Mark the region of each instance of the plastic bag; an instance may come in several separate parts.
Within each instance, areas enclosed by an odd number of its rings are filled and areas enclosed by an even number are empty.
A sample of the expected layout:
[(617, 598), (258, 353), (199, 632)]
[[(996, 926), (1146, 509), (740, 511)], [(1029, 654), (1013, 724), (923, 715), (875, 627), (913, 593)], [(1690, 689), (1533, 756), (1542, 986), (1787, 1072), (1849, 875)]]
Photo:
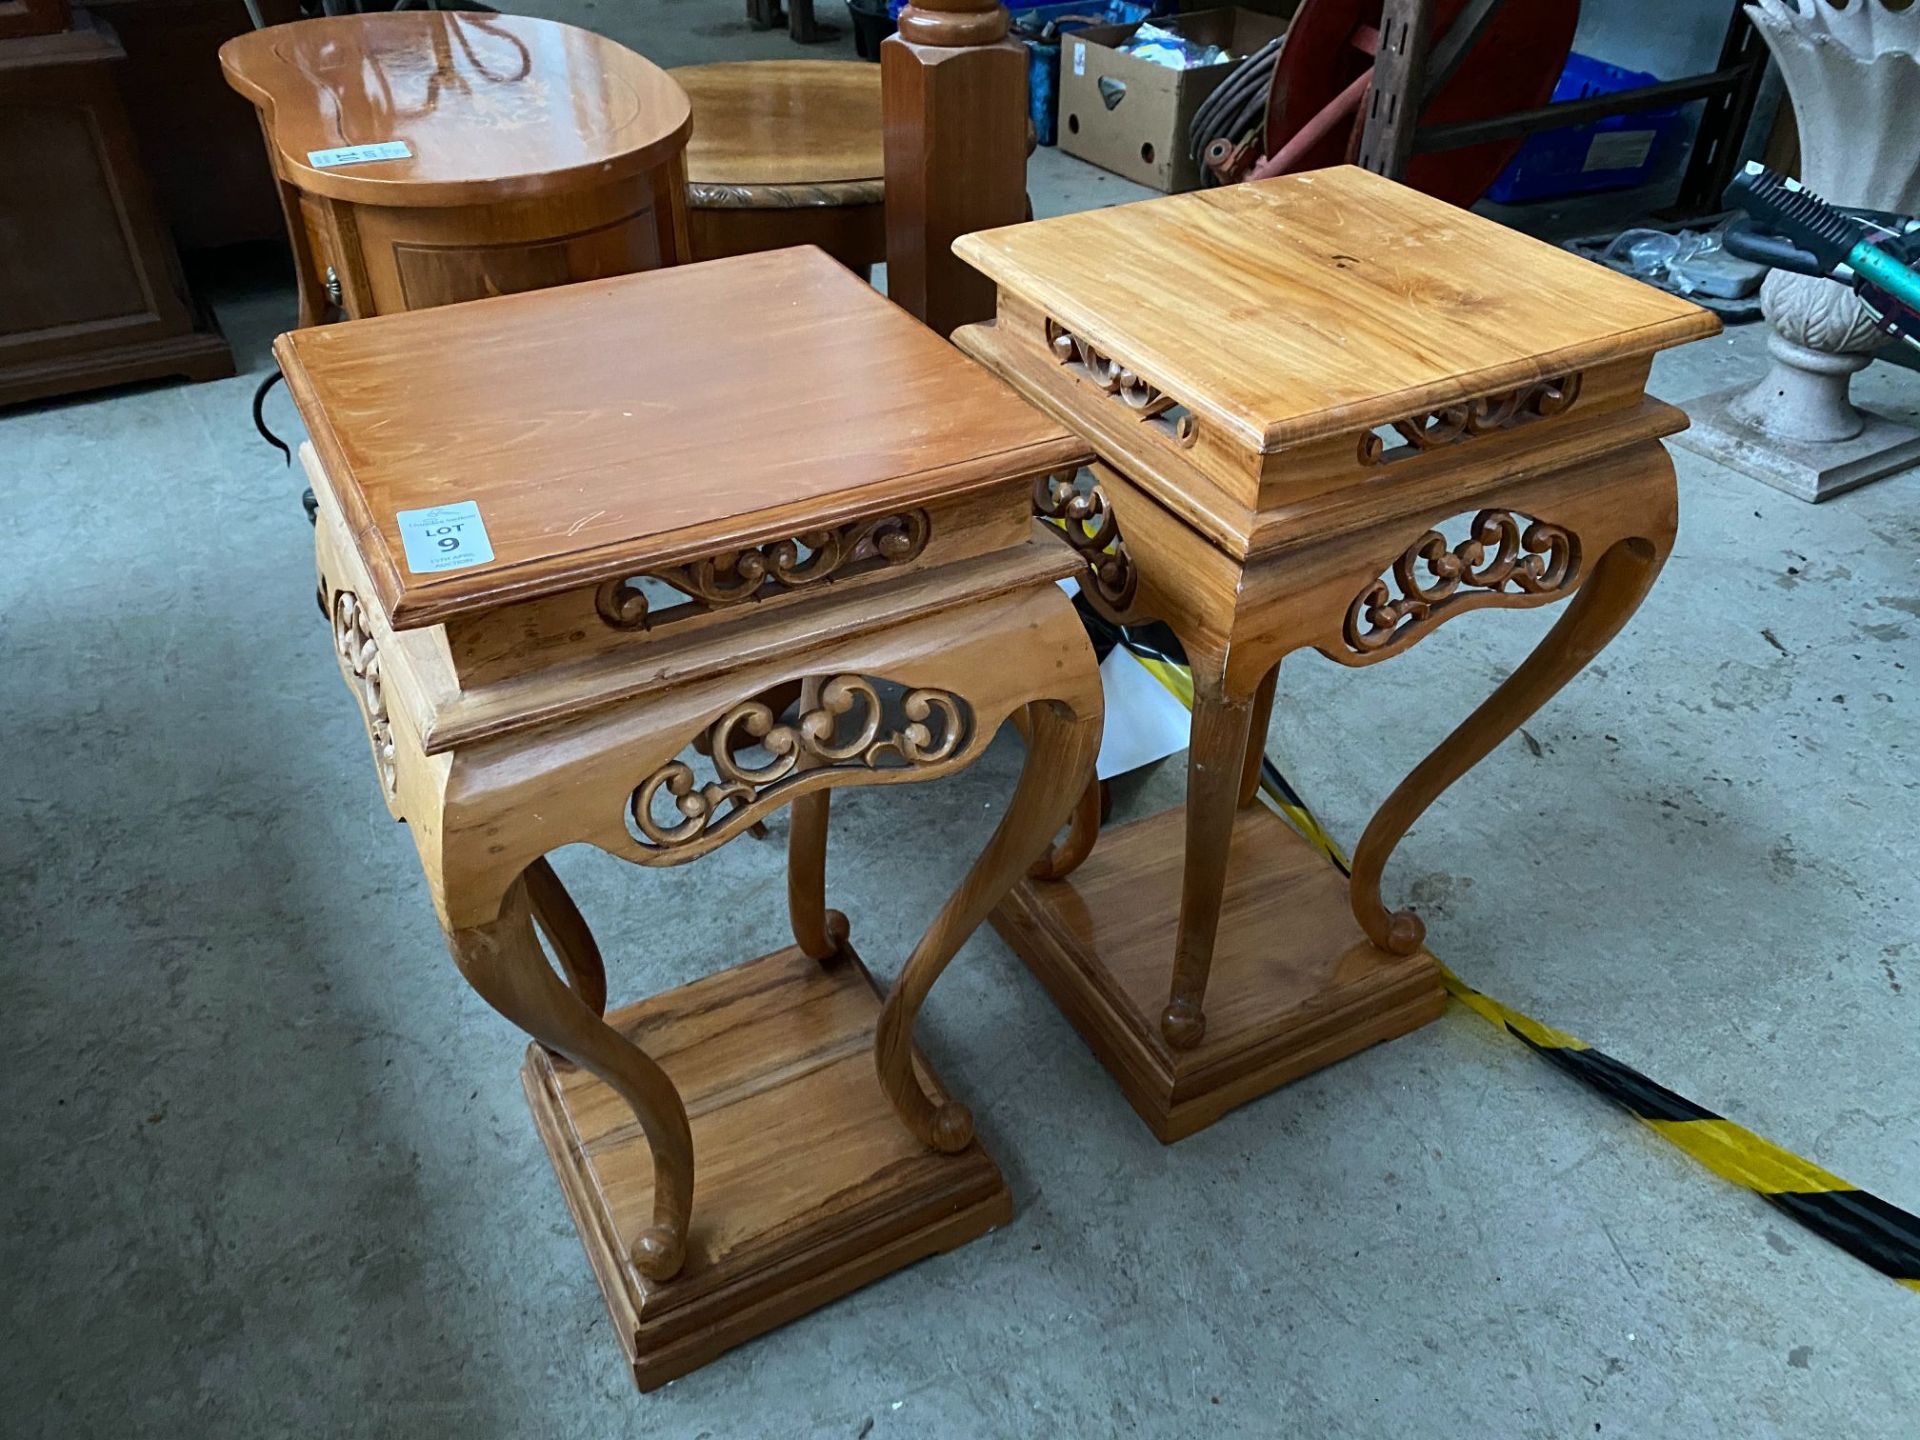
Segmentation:
[(1649, 229), (1630, 229), (1617, 236), (1600, 255), (1602, 263), (1674, 293), (1725, 299), (1740, 299), (1758, 289), (1766, 268), (1727, 253), (1720, 230), (1667, 232)]
[(1149, 21), (1140, 25), (1131, 38), (1117, 47), (1118, 51), (1166, 68), (1183, 70), (1219, 64), (1232, 58), (1227, 50), (1217, 45), (1202, 45), (1167, 28)]

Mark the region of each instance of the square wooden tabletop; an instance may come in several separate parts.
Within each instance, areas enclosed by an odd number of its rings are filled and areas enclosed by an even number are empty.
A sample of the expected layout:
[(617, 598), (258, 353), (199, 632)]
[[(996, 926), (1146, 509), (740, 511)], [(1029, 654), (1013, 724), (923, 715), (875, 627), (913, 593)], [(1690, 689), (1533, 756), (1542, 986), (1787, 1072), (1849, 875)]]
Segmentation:
[(954, 251), (999, 283), (1250, 448), (1265, 451), (1310, 438), (1357, 429), (1718, 332), (1711, 312), (1549, 245), (1355, 167), (1337, 168), (1212, 189), (963, 236)]
[[(772, 252), (293, 332), (274, 347), (390, 621), (400, 629), (921, 503), (1075, 463), (1084, 445), (822, 252), (809, 248)], [(410, 567), (397, 515), (474, 501), (494, 558), (462, 568), (418, 574)]]

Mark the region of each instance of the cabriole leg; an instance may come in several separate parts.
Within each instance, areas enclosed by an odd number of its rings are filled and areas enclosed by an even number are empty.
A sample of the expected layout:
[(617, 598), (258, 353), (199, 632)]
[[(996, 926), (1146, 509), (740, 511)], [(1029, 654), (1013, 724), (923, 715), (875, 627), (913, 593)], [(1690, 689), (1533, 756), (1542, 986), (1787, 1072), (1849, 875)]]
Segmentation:
[(849, 922), (842, 912), (826, 908), (824, 891), (831, 790), (823, 789), (800, 796), (790, 807), (788, 858), (788, 899), (790, 919), (795, 940), (800, 949), (815, 961), (826, 962), (838, 956), (849, 935)]
[[(1082, 864), (1090, 854), (1099, 836), (1102, 811), (1102, 786), (1099, 780), (1090, 776), (1086, 789), (1076, 803), (1068, 822), (1069, 830), (1064, 840), (1050, 846), (1028, 869), (1028, 877), (1038, 880), (1063, 880)], [(1014, 712), (1013, 723), (1027, 745), (1031, 748), (1033, 733), (1028, 710)]]
[(1511, 735), (1607, 645), (1637, 609), (1664, 562), (1672, 537), (1634, 537), (1617, 541), (1602, 556), (1557, 623), (1522, 665), (1402, 781), (1372, 818), (1353, 853), (1351, 901), (1354, 916), (1375, 946), (1399, 956), (1413, 953), (1424, 943), (1424, 924), (1410, 911), (1387, 912), (1380, 898), (1380, 884), (1384, 867), (1403, 835), (1451, 784)]
[(875, 1057), (881, 1085), (908, 1128), (926, 1145), (949, 1154), (965, 1149), (973, 1137), (973, 1117), (964, 1105), (951, 1101), (938, 1105), (922, 1089), (913, 1067), (912, 1029), (927, 994), (957, 950), (1049, 841), (1087, 786), (1099, 742), (1100, 718), (1076, 714), (1057, 702), (1040, 702), (1028, 708), (1029, 742), (1019, 784), (995, 832), (957, 890), (949, 898), (911, 954), (884, 1003), (876, 1028)]
[(544, 889), (551, 871), (544, 878), (517, 880), (506, 897), (498, 920), (449, 932), (448, 945), (464, 977), (493, 1008), (540, 1043), (594, 1074), (617, 1092), (632, 1109), (647, 1138), (654, 1162), (654, 1224), (635, 1241), (631, 1260), (642, 1274), (657, 1281), (673, 1277), (684, 1262), (694, 1176), (691, 1134), (685, 1109), (671, 1080), (653, 1060), (601, 1018), (582, 995), (556, 975), (535, 937), (530, 889)]
[(1039, 880), (1061, 880), (1072, 874), (1091, 854), (1100, 832), (1103, 803), (1102, 784), (1096, 779), (1090, 779), (1068, 818), (1068, 832), (1064, 840), (1050, 847), (1028, 870), (1029, 877)]
[[(851, 931), (846, 915), (825, 906), (825, 879), (831, 791), (823, 788), (797, 798), (789, 808), (788, 895), (790, 922), (798, 947), (812, 959), (824, 963), (838, 956)], [(797, 701), (802, 715), (816, 710), (821, 704), (821, 681), (816, 677), (774, 688), (763, 700), (775, 714), (782, 714)]]
[(607, 982), (603, 959), (587, 923), (545, 856), (534, 861), (523, 874), (533, 919), (554, 952), (571, 990), (597, 1015), (604, 1016), (607, 1002)]
[(1174, 1049), (1191, 1049), (1205, 1036), (1204, 999), (1219, 921), (1235, 815), (1239, 807), (1254, 707), (1251, 699), (1228, 697), (1219, 674), (1204, 675), (1196, 656), (1196, 685), (1188, 766), (1182, 894), (1170, 999), (1161, 1017), (1162, 1036)]
[(1250, 719), (1248, 740), (1245, 750), (1238, 804), (1242, 809), (1253, 802), (1260, 786), (1266, 738), (1270, 727), (1279, 671), (1278, 664), (1268, 670), (1255, 691)]

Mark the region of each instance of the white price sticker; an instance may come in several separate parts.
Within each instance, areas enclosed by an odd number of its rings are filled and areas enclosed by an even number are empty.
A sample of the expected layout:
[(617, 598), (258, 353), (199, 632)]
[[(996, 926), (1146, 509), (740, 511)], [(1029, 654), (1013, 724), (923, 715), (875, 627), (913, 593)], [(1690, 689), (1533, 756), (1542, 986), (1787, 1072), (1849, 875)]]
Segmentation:
[(1073, 73), (1077, 76), (1083, 76), (1085, 72), (1085, 48), (1084, 43), (1076, 42), (1074, 48)]
[(494, 559), (494, 552), (476, 503), (470, 500), (421, 510), (396, 512), (408, 570), (415, 574), (432, 574), (484, 564)]
[(413, 158), (407, 142), (391, 141), (364, 145), (352, 146), (307, 152), (309, 163), (316, 168), (331, 168), (380, 161), (387, 161)]

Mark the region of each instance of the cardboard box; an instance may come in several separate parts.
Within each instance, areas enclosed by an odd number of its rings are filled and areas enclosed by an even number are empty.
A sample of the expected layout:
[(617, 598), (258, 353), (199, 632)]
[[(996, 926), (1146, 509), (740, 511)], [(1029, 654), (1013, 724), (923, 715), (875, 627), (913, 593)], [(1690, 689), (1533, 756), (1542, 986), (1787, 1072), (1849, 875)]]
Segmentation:
[(1115, 48), (1133, 35), (1138, 25), (1094, 26), (1064, 36), (1058, 109), (1060, 149), (1136, 182), (1167, 193), (1198, 188), (1201, 168), (1188, 152), (1187, 132), (1195, 110), (1244, 58), (1287, 29), (1288, 18), (1233, 7), (1165, 17), (1154, 22), (1196, 42), (1225, 46), (1236, 60), (1185, 70), (1173, 70), (1121, 52)]

